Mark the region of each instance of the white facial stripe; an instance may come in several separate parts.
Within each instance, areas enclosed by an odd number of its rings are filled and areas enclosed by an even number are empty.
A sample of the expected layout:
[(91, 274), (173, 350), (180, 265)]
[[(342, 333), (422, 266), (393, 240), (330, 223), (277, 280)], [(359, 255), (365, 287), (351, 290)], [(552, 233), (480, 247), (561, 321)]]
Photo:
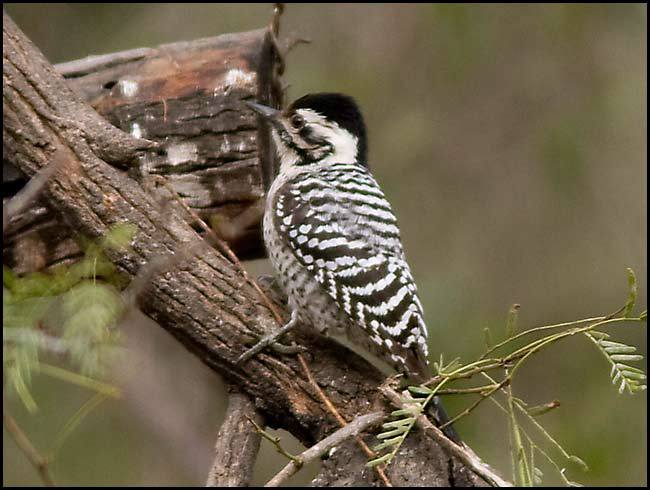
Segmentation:
[(310, 109), (298, 109), (296, 112), (302, 116), (310, 127), (315, 136), (319, 137), (329, 142), (332, 146), (333, 152), (319, 162), (324, 164), (337, 163), (355, 163), (358, 149), (358, 138), (354, 136), (348, 131), (342, 128), (334, 122), (328, 121), (321, 115)]
[(301, 115), (308, 124), (322, 124), (325, 120), (324, 116), (311, 109), (299, 109), (295, 111)]
[(283, 143), (281, 139), (278, 135), (276, 130), (272, 130), (272, 135), (280, 160), (282, 167), (286, 167), (294, 165), (299, 159), (299, 158), (296, 152)]

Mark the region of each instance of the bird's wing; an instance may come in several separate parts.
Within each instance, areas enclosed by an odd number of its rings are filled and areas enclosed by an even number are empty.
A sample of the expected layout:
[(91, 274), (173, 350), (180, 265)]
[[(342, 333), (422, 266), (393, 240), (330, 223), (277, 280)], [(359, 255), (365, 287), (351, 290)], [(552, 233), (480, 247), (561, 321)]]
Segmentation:
[(426, 328), (414, 281), (404, 255), (395, 216), (383, 193), (371, 175), (365, 171), (348, 169), (339, 175), (329, 175), (325, 172), (318, 176), (289, 182), (278, 197), (277, 224), (299, 262), (303, 264), (327, 293), (367, 335), (370, 345), (399, 370), (411, 373), (421, 373), (427, 366)]

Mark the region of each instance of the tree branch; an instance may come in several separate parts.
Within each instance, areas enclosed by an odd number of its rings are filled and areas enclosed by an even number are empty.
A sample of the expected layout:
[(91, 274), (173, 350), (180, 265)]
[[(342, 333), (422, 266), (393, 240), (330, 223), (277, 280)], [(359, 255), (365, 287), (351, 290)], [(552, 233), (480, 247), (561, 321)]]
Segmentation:
[(208, 478), (206, 486), (211, 487), (235, 487), (248, 486), (251, 480), (254, 466), (259, 449), (261, 437), (249, 421), (254, 419), (259, 426), (263, 424), (262, 417), (256, 412), (255, 407), (249, 397), (235, 391), (230, 391), (226, 417), (218, 433), (215, 448), (215, 457)]

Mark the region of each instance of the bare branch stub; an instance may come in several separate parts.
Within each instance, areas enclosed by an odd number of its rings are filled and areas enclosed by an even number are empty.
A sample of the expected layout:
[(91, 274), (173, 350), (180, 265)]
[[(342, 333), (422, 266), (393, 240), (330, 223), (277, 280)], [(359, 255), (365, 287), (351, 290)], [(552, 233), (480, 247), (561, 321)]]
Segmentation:
[(227, 487), (234, 487), (249, 486), (252, 477), (253, 470), (260, 444), (261, 437), (249, 421), (249, 419), (254, 419), (259, 426), (263, 424), (262, 417), (256, 412), (255, 407), (249, 397), (236, 391), (230, 391), (226, 417), (218, 433), (215, 448), (215, 455), (212, 467), (209, 474), (206, 486)]

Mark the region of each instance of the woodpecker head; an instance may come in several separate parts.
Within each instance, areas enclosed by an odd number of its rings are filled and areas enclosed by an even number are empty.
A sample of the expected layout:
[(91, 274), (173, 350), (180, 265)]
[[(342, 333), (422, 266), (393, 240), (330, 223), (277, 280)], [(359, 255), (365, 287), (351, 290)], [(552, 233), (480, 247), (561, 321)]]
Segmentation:
[(305, 95), (292, 103), (288, 109), (282, 111), (258, 104), (247, 102), (248, 106), (264, 117), (271, 123), (273, 136), (280, 159), (281, 167), (335, 163), (357, 163), (367, 168), (366, 128), (360, 111), (353, 98), (339, 93), (318, 93)]

